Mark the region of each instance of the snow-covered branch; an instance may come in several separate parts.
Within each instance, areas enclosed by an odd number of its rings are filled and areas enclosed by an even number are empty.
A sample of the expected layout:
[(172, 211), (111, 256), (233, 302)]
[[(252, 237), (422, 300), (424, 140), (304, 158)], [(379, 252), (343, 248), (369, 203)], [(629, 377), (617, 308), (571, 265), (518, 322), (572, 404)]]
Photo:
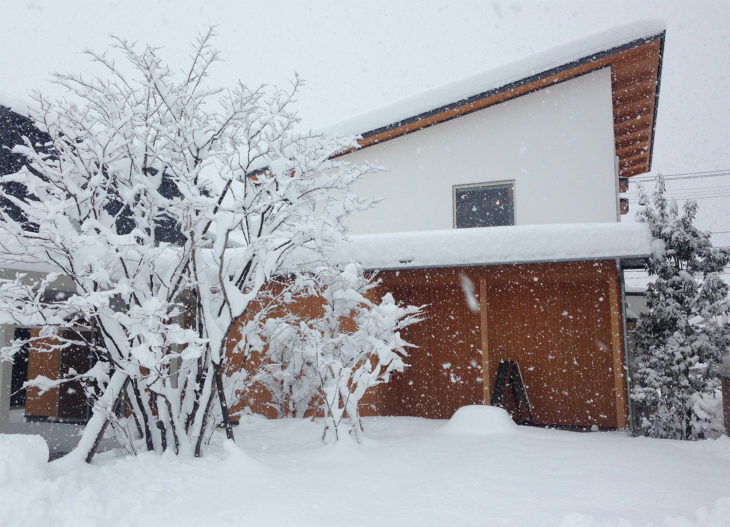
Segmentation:
[[(299, 249), (324, 255), (324, 248), (339, 243), (343, 235), (342, 218), (367, 204), (352, 194), (349, 187), (368, 169), (332, 158), (335, 153), (357, 145), (353, 140), (298, 133), (291, 104), (300, 83), (297, 78), (287, 92), (263, 87), (251, 89), (241, 83), (226, 91), (206, 87), (208, 72), (218, 59), (210, 31), (195, 41), (190, 66), (178, 74), (163, 61), (156, 48), (136, 46), (118, 38), (109, 53), (88, 53), (106, 72), (106, 76), (57, 75), (56, 81), (69, 89), (66, 97), (52, 102), (40, 96), (35, 120), (51, 139), (42, 149), (28, 141), (16, 149), (26, 157), (28, 167), (1, 180), (23, 183), (30, 198), (13, 200), (25, 218), (23, 224), (3, 214), (0, 224), (0, 248), (8, 258), (24, 253), (72, 281), (74, 293), (51, 303), (45, 297), (51, 278), (30, 285), (20, 279), (0, 281), (0, 315), (25, 326), (44, 326), (46, 336), (81, 327), (95, 335), (100, 362), (114, 370), (113, 380), (99, 376), (99, 411), (119, 429), (131, 429), (120, 421), (133, 419), (147, 448), (199, 455), (213, 429), (222, 423), (233, 436), (228, 410), (234, 403), (241, 377), (232, 373), (243, 360), (225, 351), (234, 336), (240, 342), (255, 341), (266, 314), (257, 299), (270, 283), (292, 268), (287, 259)], [(95, 416), (89, 434), (99, 434), (104, 428)], [(122, 402), (129, 412), (111, 412)], [(233, 351), (246, 354), (249, 347), (237, 346)], [(60, 340), (49, 339), (47, 346), (61, 346)], [(83, 440), (82, 448), (91, 448), (95, 441)]]

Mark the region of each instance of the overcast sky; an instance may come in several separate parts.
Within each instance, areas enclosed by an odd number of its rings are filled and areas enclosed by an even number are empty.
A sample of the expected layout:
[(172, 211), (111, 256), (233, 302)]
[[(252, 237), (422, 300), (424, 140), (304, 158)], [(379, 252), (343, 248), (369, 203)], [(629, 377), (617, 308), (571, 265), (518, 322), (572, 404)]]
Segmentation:
[(297, 71), (308, 83), (299, 96), (299, 109), (306, 125), (319, 128), (479, 72), (486, 71), (624, 23), (649, 18), (661, 18), (666, 22), (667, 30), (653, 168), (668, 174), (729, 170), (727, 175), (673, 180), (670, 190), (678, 196), (699, 197), (702, 227), (718, 232), (717, 242), (730, 245), (730, 61), (730, 1), (587, 0), (485, 1), (380, 1), (357, 2), (317, 0), (303, 2), (207, 0), (152, 0), (84, 1), (0, 0), (3, 22), (0, 34), (0, 103), (22, 104), (31, 90), (54, 91), (48, 82), (52, 71), (81, 71), (90, 67), (81, 50), (106, 48), (110, 34), (163, 47), (163, 54), (175, 65), (184, 65), (192, 38), (210, 25), (217, 25), (217, 44), (224, 58), (211, 80), (226, 86), (239, 77), (249, 84), (267, 83), (286, 84)]

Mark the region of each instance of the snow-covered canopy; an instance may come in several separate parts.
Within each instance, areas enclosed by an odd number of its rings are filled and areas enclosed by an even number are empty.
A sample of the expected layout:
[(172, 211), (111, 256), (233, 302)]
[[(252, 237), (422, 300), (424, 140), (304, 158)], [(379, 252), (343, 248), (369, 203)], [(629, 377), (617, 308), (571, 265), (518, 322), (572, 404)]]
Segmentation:
[(358, 261), (367, 269), (377, 270), (482, 265), (613, 259), (631, 260), (650, 257), (652, 249), (652, 237), (646, 224), (592, 223), (588, 224), (566, 224), (532, 225), (396, 233), (351, 236), (350, 244), (336, 251), (334, 259), (343, 263), (351, 261)]

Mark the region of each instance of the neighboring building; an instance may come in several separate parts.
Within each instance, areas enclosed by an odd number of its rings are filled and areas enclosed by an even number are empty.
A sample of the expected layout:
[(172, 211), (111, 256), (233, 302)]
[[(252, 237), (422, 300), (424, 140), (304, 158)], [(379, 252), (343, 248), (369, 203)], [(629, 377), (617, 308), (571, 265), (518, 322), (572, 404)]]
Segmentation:
[[(90, 362), (89, 355), (74, 353), (79, 350), (68, 349), (63, 352), (43, 353), (30, 353), (27, 349), (15, 355), (13, 364), (0, 361), (0, 432), (4, 427), (4, 416), (8, 406), (25, 407), (26, 417), (53, 418), (58, 417), (69, 420), (82, 421), (86, 419), (89, 411), (88, 406), (82, 396), (83, 391), (79, 385), (71, 382), (66, 386), (49, 390), (40, 396), (37, 389), (30, 389), (28, 395), (22, 386), (26, 380), (40, 374), (53, 378), (70, 367), (80, 370)], [(24, 136), (36, 145), (45, 143), (48, 137), (38, 130), (29, 118), (0, 103), (0, 174), (16, 173), (23, 166), (24, 160), (21, 155), (13, 152), (12, 148), (23, 143)], [(28, 255), (17, 253), (10, 257), (0, 257), (0, 279), (14, 279), (19, 272), (29, 280), (37, 280), (52, 270), (39, 265)], [(0, 210), (17, 220), (22, 218), (20, 211), (7, 199), (8, 195), (23, 199), (26, 195), (26, 188), (17, 182), (3, 185), (0, 195)], [(0, 347), (8, 345), (15, 339), (27, 339), (34, 330), (18, 326), (0, 315)], [(62, 277), (55, 282), (53, 295), (68, 294), (74, 289), (69, 280)]]

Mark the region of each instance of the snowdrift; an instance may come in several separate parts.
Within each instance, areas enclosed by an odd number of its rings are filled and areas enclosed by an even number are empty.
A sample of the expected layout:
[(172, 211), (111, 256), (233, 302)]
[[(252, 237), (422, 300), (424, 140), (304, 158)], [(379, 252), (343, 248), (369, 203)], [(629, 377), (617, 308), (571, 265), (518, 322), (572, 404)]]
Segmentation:
[(40, 435), (0, 434), (0, 485), (12, 482), (38, 478), (45, 475), (49, 457), (49, 451), (46, 442)]
[(439, 431), (440, 433), (460, 435), (467, 435), (486, 436), (500, 434), (507, 434), (516, 432), (517, 426), (509, 415), (504, 409), (496, 407), (483, 405), (470, 405), (459, 408), (450, 419)]

